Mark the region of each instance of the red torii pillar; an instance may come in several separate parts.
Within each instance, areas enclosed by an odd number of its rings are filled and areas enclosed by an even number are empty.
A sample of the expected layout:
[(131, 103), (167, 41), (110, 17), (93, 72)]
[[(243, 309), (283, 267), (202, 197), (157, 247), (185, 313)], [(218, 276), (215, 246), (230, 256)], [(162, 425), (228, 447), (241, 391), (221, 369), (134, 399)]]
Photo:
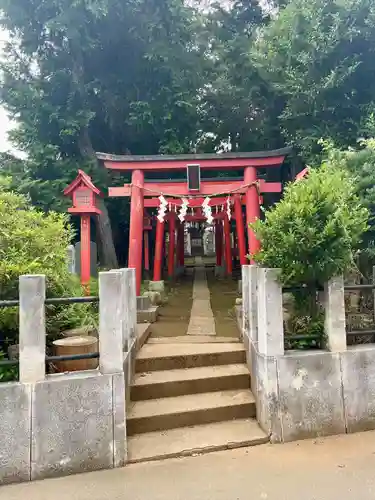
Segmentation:
[(215, 222), (215, 246), (216, 260), (216, 264), (218, 267), (222, 267), (223, 247), (223, 230), (222, 223), (220, 219), (216, 219)]
[(157, 218), (156, 233), (155, 249), (154, 262), (154, 272), (153, 281), (161, 281), (162, 277), (162, 268), (163, 256), (164, 234), (164, 230), (165, 222), (160, 222)]
[[(249, 184), (254, 183), (248, 187), (246, 194), (246, 216), (248, 235), (248, 242), (249, 254), (252, 255), (256, 254), (260, 248), (260, 243), (257, 239), (253, 231), (248, 225), (254, 222), (260, 218), (260, 210), (259, 197), (258, 190), (256, 184), (257, 178), (257, 174), (256, 167), (249, 166), (245, 168), (244, 173), (244, 180), (245, 184)], [(253, 258), (251, 258), (249, 263), (254, 264), (255, 262)]]
[(230, 223), (227, 215), (225, 215), (224, 220), (224, 239), (225, 251), (226, 269), (226, 273), (229, 275), (233, 274), (232, 273), (232, 255), (231, 244)]
[(136, 291), (137, 295), (140, 295), (142, 275), (143, 226), (144, 204), (143, 190), (144, 182), (144, 173), (140, 170), (134, 170), (132, 174), (132, 187), (131, 196), (130, 219), (129, 246), (129, 250), (128, 267), (136, 269)]
[(178, 267), (183, 268), (185, 264), (184, 260), (185, 252), (185, 236), (184, 223), (180, 222), (178, 226), (177, 237), (177, 255)]
[(169, 235), (168, 258), (168, 274), (169, 278), (173, 278), (175, 273), (175, 246), (176, 236), (175, 232), (176, 226), (176, 219), (174, 213), (170, 213), (169, 218)]
[(236, 224), (238, 244), (239, 259), (242, 266), (247, 264), (246, 252), (245, 231), (242, 210), (241, 199), (239, 195), (236, 195), (234, 199), (234, 208)]

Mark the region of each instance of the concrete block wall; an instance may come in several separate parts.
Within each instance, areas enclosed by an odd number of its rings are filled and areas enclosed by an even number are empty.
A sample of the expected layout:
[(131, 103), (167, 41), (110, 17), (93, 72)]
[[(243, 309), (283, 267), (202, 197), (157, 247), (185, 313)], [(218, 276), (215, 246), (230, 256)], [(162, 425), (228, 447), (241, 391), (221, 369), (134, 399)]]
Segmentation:
[[(252, 377), (252, 390), (257, 402), (257, 419), (262, 428), (269, 433), (272, 442), (285, 442), (294, 440), (375, 429), (375, 345), (354, 346), (346, 348), (344, 285), (341, 277), (333, 279), (325, 286), (324, 301), (326, 312), (325, 332), (327, 339), (325, 350), (284, 352), (284, 335), (282, 322), (282, 289), (277, 280), (277, 271), (249, 266), (245, 266), (242, 276), (244, 302), (242, 330)], [(249, 313), (251, 307), (257, 310), (256, 328), (250, 326)], [(252, 286), (255, 292), (253, 300), (249, 300), (249, 290)]]
[(45, 317), (44, 312), (45, 276), (21, 276), (19, 288), (20, 310), (20, 382), (0, 384), (0, 484), (31, 480), (82, 472), (123, 466), (127, 460), (126, 429), (126, 393), (133, 375), (136, 341), (136, 309), (135, 274), (133, 269), (99, 273), (100, 302), (99, 353), (99, 369), (95, 370), (53, 375), (45, 375)]

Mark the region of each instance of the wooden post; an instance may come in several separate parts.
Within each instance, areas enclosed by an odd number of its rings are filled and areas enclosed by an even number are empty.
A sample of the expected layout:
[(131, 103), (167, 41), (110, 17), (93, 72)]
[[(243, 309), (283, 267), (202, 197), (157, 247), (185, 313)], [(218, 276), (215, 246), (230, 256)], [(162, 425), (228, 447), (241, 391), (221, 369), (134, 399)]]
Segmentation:
[(242, 208), (240, 196), (236, 194), (234, 201), (234, 209), (235, 213), (237, 234), (238, 244), (239, 260), (241, 265), (247, 265), (246, 250), (245, 233), (243, 217), (242, 212)]
[(230, 224), (229, 220), (227, 216), (225, 216), (224, 219), (224, 239), (225, 251), (226, 267), (226, 271), (229, 276), (232, 274), (232, 258), (231, 241), (230, 228)]
[(139, 296), (140, 294), (142, 275), (142, 260), (143, 226), (144, 202), (143, 196), (144, 174), (142, 170), (134, 170), (132, 174), (132, 187), (131, 198), (130, 221), (129, 248), (129, 252), (128, 267), (136, 269), (136, 292)]
[(81, 266), (81, 284), (83, 288), (86, 295), (90, 295), (90, 277), (91, 271), (90, 267), (91, 261), (90, 234), (90, 215), (81, 215), (81, 244), (80, 248)]
[(169, 278), (173, 278), (175, 273), (175, 246), (176, 234), (175, 236), (176, 222), (175, 215), (171, 212), (169, 219), (169, 235), (168, 258), (168, 274)]
[(216, 220), (215, 223), (215, 246), (216, 260), (216, 264), (218, 267), (222, 267), (223, 253), (223, 229), (221, 220)]
[[(255, 184), (247, 188), (246, 197), (246, 220), (248, 227), (248, 240), (249, 254), (252, 255), (258, 252), (260, 248), (260, 244), (255, 235), (253, 231), (249, 226), (249, 224), (254, 222), (260, 218), (260, 214), (259, 197), (256, 185)], [(255, 183), (257, 179), (256, 167), (246, 167), (244, 171), (244, 180), (245, 184)], [(250, 258), (250, 263), (254, 265), (254, 260)]]
[(150, 265), (149, 246), (149, 234), (147, 230), (144, 230), (143, 234), (144, 236), (144, 267), (146, 271), (149, 271), (150, 269)]
[(178, 228), (177, 247), (178, 245), (178, 266), (180, 267), (184, 267), (184, 238), (185, 234), (184, 229), (184, 223), (180, 221)]
[(164, 227), (165, 223), (157, 220), (156, 231), (155, 251), (154, 262), (154, 281), (161, 281), (162, 277), (162, 268), (163, 254), (164, 232)]

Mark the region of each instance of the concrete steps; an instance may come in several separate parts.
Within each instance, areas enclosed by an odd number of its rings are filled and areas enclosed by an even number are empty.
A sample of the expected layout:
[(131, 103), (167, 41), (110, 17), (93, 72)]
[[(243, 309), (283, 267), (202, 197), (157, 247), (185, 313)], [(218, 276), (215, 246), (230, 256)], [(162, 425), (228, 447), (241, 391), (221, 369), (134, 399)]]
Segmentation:
[(216, 422), (238, 418), (255, 417), (256, 411), (254, 398), (249, 390), (232, 390), (228, 391), (219, 391), (210, 393), (192, 394), (181, 396), (156, 399), (132, 403), (128, 417), (127, 424), (128, 435), (139, 433), (183, 427), (198, 424)]
[(136, 362), (136, 373), (158, 370), (166, 370), (230, 364), (245, 363), (246, 359), (244, 347), (242, 343), (195, 344), (162, 344), (144, 345), (138, 355)]
[(175, 457), (186, 456), (242, 447), (253, 446), (266, 443), (268, 442), (268, 438), (259, 427), (257, 423), (254, 419), (249, 418), (222, 422), (175, 429), (164, 431), (159, 431), (141, 434), (129, 437), (128, 446), (129, 454), (128, 456), (130, 463), (171, 458)]
[(258, 426), (254, 418), (256, 414), (255, 400), (250, 390), (250, 375), (245, 362), (245, 351), (242, 343), (236, 342), (206, 343), (147, 344), (142, 347), (136, 361), (136, 372), (131, 389), (131, 399), (127, 419), (128, 446), (130, 461), (141, 461), (199, 453), (266, 442), (268, 438)]
[(231, 364), (229, 365), (223, 365), (185, 369), (179, 369), (147, 372), (147, 373), (136, 374), (131, 393), (131, 399), (135, 401), (178, 396), (186, 394), (195, 394), (207, 392), (222, 391), (233, 389), (249, 389), (250, 385), (250, 376), (246, 366), (243, 364)]

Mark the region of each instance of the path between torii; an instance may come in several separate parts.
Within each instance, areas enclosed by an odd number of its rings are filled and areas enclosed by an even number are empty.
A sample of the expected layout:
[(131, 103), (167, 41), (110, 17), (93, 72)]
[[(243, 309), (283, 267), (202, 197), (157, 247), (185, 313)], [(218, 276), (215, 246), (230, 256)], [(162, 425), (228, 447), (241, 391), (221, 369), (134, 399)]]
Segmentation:
[(211, 307), (210, 294), (207, 281), (206, 271), (201, 257), (196, 257), (195, 260), (196, 267), (194, 269), (193, 298), (191, 313), (187, 333), (187, 335), (197, 335), (201, 336), (216, 335), (214, 316)]

